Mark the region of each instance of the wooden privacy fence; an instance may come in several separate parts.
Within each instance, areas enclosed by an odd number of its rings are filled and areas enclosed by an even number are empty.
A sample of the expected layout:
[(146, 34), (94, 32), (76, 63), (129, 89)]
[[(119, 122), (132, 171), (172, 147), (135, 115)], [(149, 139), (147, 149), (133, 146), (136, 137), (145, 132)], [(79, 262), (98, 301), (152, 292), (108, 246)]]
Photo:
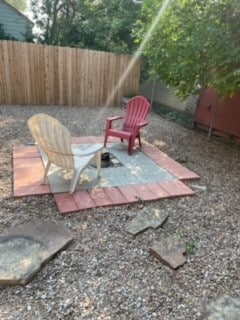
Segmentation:
[(139, 88), (140, 70), (140, 59), (127, 55), (118, 55), (110, 53), (97, 51), (73, 48), (52, 46), (4, 40), (0, 42), (0, 104), (39, 105), (83, 105), (88, 106), (101, 105), (118, 105), (123, 95), (130, 91), (137, 92)]

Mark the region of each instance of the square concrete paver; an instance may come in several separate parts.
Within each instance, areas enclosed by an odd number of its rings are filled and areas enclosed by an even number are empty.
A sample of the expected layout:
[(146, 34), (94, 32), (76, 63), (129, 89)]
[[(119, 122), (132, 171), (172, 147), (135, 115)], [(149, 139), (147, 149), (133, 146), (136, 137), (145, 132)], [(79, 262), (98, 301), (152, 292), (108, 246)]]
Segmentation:
[[(127, 145), (124, 143), (119, 143), (119, 140), (113, 139), (108, 150), (117, 158), (121, 165), (116, 167), (102, 168), (101, 179), (96, 179), (96, 168), (90, 167), (82, 174), (80, 182), (75, 193), (71, 195), (68, 193), (71, 175), (67, 174), (63, 175), (61, 169), (53, 166), (49, 174), (48, 179), (49, 183), (41, 185), (44, 168), (45, 158), (36, 146), (27, 146), (17, 147), (13, 149), (13, 168), (14, 172), (13, 179), (13, 190), (16, 197), (22, 196), (46, 194), (52, 193), (61, 214), (67, 214), (90, 208), (96, 207), (120, 205), (142, 201), (152, 201), (160, 199), (182, 196), (194, 195), (194, 192), (187, 186), (182, 181), (199, 179), (199, 176), (174, 160), (157, 148), (145, 142), (140, 150), (139, 147), (130, 157), (127, 153)], [(71, 139), (76, 148), (80, 147), (76, 144), (83, 144), (102, 143), (103, 137), (87, 136), (89, 137), (75, 137)]]

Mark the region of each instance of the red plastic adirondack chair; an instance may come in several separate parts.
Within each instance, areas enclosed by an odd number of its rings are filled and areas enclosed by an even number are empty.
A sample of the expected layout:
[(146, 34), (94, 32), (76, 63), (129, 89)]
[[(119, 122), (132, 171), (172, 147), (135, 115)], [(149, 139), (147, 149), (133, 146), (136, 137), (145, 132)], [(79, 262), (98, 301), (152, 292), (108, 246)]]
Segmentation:
[[(151, 109), (151, 105), (147, 99), (141, 96), (135, 96), (128, 101), (126, 108), (126, 112), (124, 116), (119, 116), (115, 117), (107, 118), (107, 122), (104, 143), (104, 147), (106, 147), (109, 136), (119, 137), (123, 143), (124, 139), (128, 140), (128, 154), (131, 155), (133, 151), (133, 148), (135, 143), (135, 139), (138, 138), (139, 144), (141, 147), (140, 129), (148, 124), (147, 119), (149, 113)], [(115, 129), (113, 127), (113, 122), (120, 119), (123, 119), (123, 125), (121, 130)]]

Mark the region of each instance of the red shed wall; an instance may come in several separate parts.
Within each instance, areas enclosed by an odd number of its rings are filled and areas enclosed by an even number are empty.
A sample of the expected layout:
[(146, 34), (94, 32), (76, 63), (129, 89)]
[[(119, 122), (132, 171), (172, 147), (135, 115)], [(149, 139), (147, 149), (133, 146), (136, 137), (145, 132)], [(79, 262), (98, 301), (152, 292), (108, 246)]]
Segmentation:
[(220, 135), (225, 135), (240, 138), (240, 91), (232, 97), (224, 100), (217, 100), (217, 96), (215, 92), (211, 89), (206, 89), (201, 93), (196, 112), (195, 117), (195, 125), (207, 129), (212, 128), (213, 133)]

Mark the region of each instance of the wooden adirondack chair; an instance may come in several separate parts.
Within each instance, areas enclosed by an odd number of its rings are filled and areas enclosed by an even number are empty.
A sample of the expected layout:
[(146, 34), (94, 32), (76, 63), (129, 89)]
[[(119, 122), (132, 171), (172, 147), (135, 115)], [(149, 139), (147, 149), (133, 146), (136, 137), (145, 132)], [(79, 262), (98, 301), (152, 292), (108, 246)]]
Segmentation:
[[(140, 129), (148, 124), (147, 118), (149, 113), (151, 109), (151, 105), (147, 99), (141, 96), (135, 96), (128, 101), (126, 108), (126, 112), (124, 116), (120, 116), (107, 118), (106, 130), (105, 132), (104, 147), (106, 147), (109, 136), (119, 137), (123, 143), (124, 139), (128, 140), (128, 154), (131, 155), (135, 144), (135, 139), (138, 139), (140, 147), (141, 146)], [(113, 122), (118, 120), (122, 119), (123, 124), (121, 130), (113, 128)]]
[(98, 177), (100, 176), (101, 158), (100, 150), (103, 148), (102, 144), (94, 144), (81, 150), (74, 154), (71, 145), (71, 136), (69, 130), (65, 127), (56, 119), (46, 114), (37, 114), (28, 119), (28, 126), (33, 137), (39, 147), (43, 150), (47, 157), (48, 162), (44, 173), (43, 184), (52, 163), (64, 169), (73, 170), (73, 174), (70, 187), (70, 193), (74, 192), (78, 182), (81, 173), (95, 157), (98, 173)]

